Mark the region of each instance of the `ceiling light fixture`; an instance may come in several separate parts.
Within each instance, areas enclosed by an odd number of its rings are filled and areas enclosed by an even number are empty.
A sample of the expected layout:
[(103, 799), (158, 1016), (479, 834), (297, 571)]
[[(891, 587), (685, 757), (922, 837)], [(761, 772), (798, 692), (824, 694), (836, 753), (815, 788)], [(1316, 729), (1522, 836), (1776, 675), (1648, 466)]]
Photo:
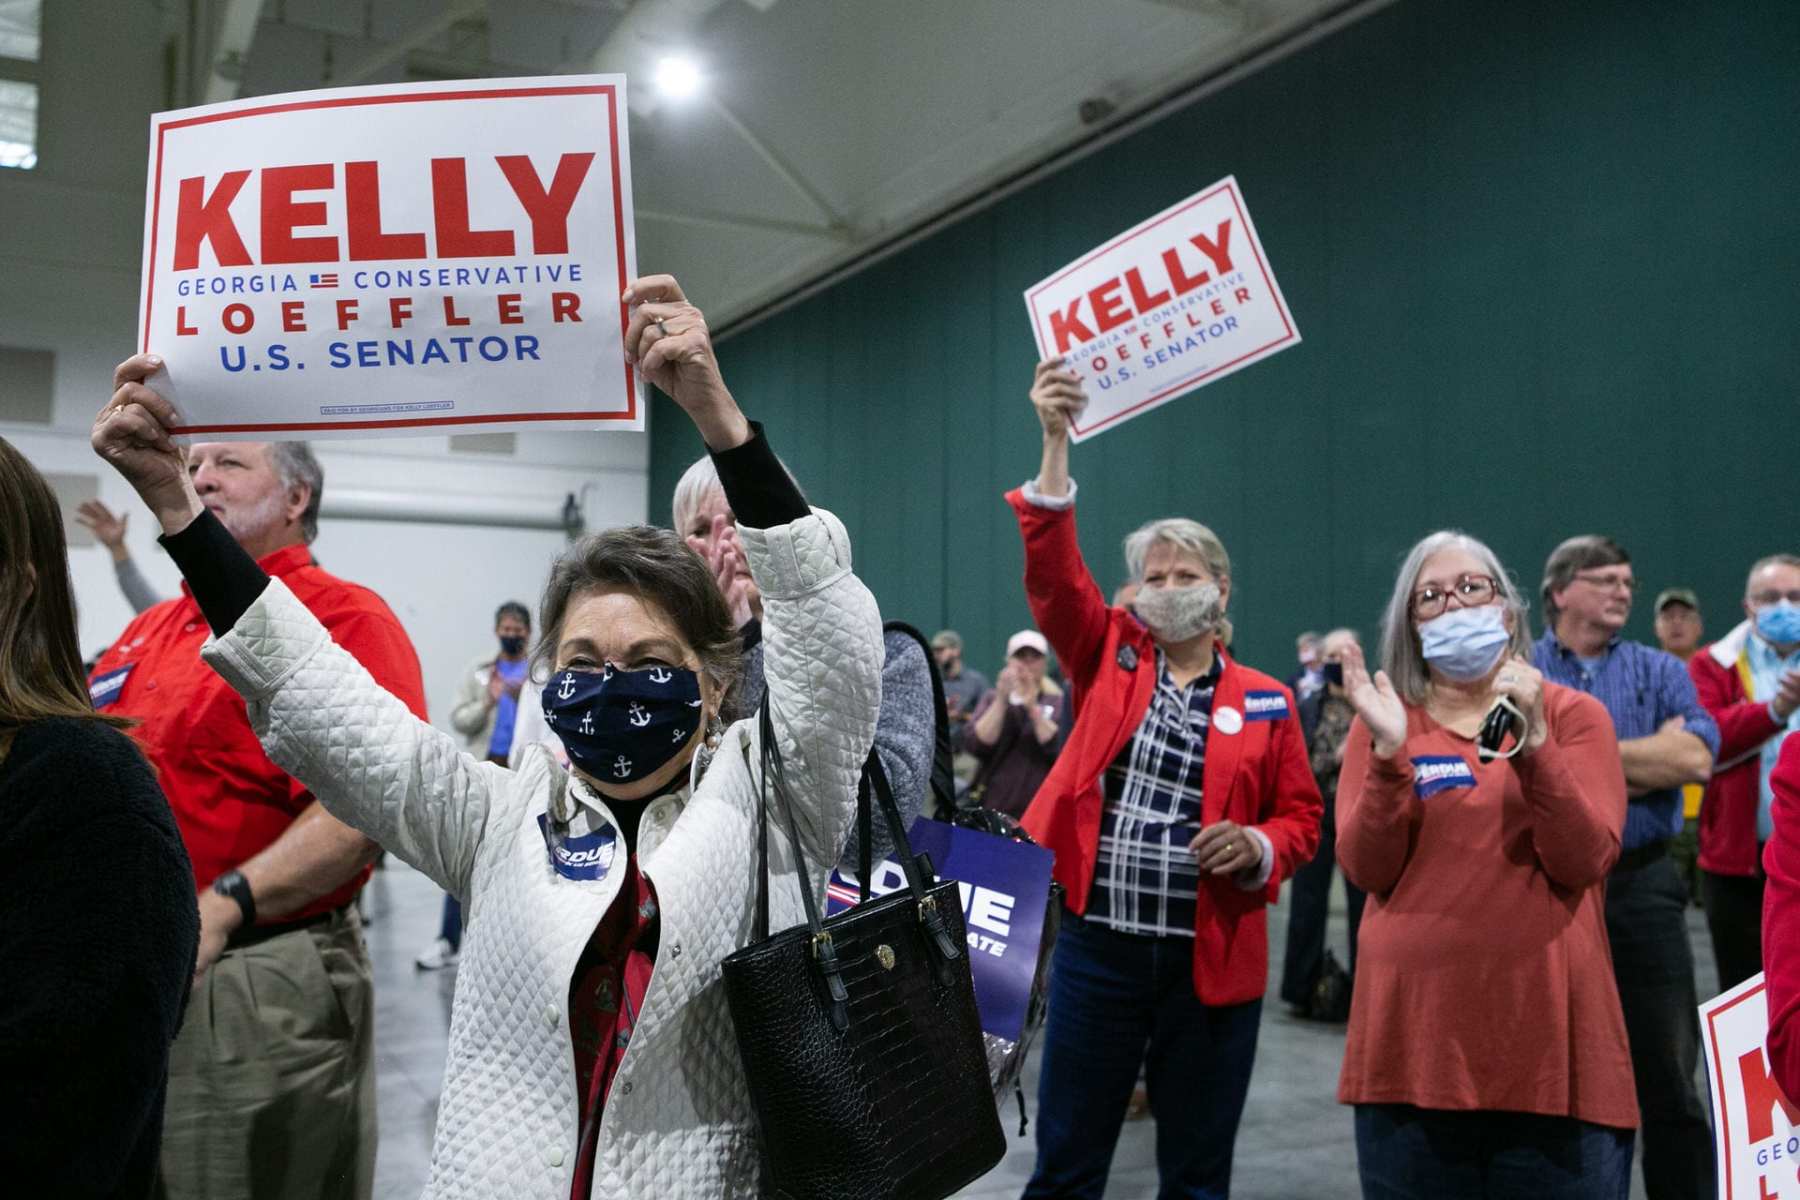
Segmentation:
[(699, 67), (693, 60), (684, 56), (675, 55), (662, 58), (656, 65), (654, 79), (659, 94), (666, 99), (677, 101), (688, 99), (700, 91), (704, 83)]

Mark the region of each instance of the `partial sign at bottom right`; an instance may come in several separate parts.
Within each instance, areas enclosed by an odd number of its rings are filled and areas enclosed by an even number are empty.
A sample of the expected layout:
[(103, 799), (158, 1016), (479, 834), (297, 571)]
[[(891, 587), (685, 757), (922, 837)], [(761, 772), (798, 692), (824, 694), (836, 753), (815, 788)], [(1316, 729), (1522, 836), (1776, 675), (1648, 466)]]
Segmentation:
[(1800, 1200), (1800, 1106), (1791, 1102), (1775, 1083), (1765, 1048), (1768, 1023), (1764, 976), (1760, 974), (1700, 1006), (1703, 1049), (1709, 1077), (1716, 1143), (1720, 1200)]

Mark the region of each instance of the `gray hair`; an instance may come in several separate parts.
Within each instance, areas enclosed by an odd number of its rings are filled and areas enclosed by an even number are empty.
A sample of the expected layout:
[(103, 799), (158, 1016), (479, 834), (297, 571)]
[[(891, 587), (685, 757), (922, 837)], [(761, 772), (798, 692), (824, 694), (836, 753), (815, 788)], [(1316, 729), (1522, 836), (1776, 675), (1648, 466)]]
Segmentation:
[(1746, 599), (1749, 594), (1751, 581), (1761, 572), (1769, 567), (1782, 566), (1800, 569), (1800, 556), (1788, 553), (1777, 553), (1761, 558), (1753, 564), (1746, 578)]
[(1483, 542), (1457, 530), (1441, 530), (1428, 535), (1413, 546), (1404, 559), (1382, 619), (1381, 664), (1401, 698), (1412, 705), (1424, 704), (1429, 674), (1411, 618), (1411, 599), (1424, 565), (1433, 556), (1445, 550), (1460, 549), (1472, 555), (1495, 581), (1505, 610), (1513, 618), (1508, 653), (1530, 659), (1531, 646), (1527, 623), (1528, 603), (1494, 552)]
[[(1213, 578), (1222, 584), (1231, 579), (1230, 558), (1222, 542), (1210, 528), (1189, 518), (1171, 517), (1148, 521), (1125, 538), (1123, 548), (1131, 581), (1141, 583), (1150, 549), (1159, 542), (1199, 558)], [(1221, 618), (1217, 632), (1219, 642), (1229, 647), (1232, 640), (1233, 626), (1229, 619)]]
[(684, 538), (696, 532), (690, 525), (708, 495), (715, 490), (722, 490), (722, 485), (710, 455), (703, 455), (683, 473), (674, 490), (672, 505), (672, 528)]
[(1600, 567), (1629, 564), (1631, 559), (1625, 549), (1610, 538), (1600, 535), (1579, 535), (1565, 540), (1554, 549), (1546, 562), (1541, 587), (1546, 623), (1553, 627), (1559, 613), (1551, 594), (1569, 587), (1579, 572)]
[[(671, 514), (672, 526), (683, 538), (703, 532), (692, 527), (692, 523), (709, 494), (716, 490), (722, 491), (722, 484), (710, 455), (703, 455), (686, 469), (674, 489)], [(792, 474), (778, 457), (778, 463), (792, 481)]]
[(1357, 630), (1349, 627), (1338, 627), (1330, 630), (1320, 637), (1319, 642), (1321, 648), (1333, 639), (1341, 635), (1347, 637), (1359, 646), (1361, 645), (1361, 639)]
[(323, 485), (323, 470), (308, 444), (302, 440), (268, 443), (269, 460), (284, 488), (292, 489), (297, 486), (305, 486), (309, 492), (309, 500), (301, 516), (303, 540), (309, 544), (316, 540)]

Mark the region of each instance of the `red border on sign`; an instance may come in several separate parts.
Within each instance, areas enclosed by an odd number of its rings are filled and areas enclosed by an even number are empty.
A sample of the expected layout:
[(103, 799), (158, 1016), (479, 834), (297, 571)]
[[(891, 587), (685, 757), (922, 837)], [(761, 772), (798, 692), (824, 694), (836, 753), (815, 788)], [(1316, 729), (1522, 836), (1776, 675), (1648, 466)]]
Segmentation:
[[(1229, 361), (1172, 381), (1170, 385), (1132, 406), (1084, 428), (1072, 420), (1071, 429), (1083, 437), (1153, 406), (1211, 377), (1227, 372), (1253, 358), (1271, 352), (1297, 338), (1284, 302), (1274, 283), (1262, 254), (1259, 239), (1252, 235), (1249, 242), (1259, 270), (1284, 327), (1284, 334)], [(1042, 292), (1091, 261), (1143, 235), (1224, 191), (1228, 193), (1241, 225), (1246, 231), (1253, 231), (1234, 183), (1227, 181), (1194, 197), (1190, 201), (1123, 234), (1087, 255), (1036, 287), (1027, 295), (1035, 333), (1042, 330), (1036, 298)]]
[[(196, 116), (158, 124), (150, 245), (150, 276), (146, 288), (143, 353), (147, 354), (158, 260), (162, 162), (166, 135), (169, 130), (236, 119), (294, 111), (366, 105), (563, 95), (604, 95), (608, 104), (618, 285), (621, 296), (626, 287), (621, 163), (619, 153), (619, 115), (615, 86), (611, 84), (406, 93), (299, 101)], [(222, 424), (172, 427), (171, 432), (181, 434), (353, 430), (424, 427), (523, 421), (628, 421), (637, 419), (638, 409), (633, 364), (623, 364), (628, 406), (622, 411), (540, 413), (531, 412), (368, 421)], [(628, 306), (620, 301), (620, 334), (628, 326)]]
[[(1722, 1062), (1719, 1056), (1719, 1038), (1716, 1023), (1717, 1018), (1737, 1005), (1765, 992), (1766, 980), (1726, 1003), (1708, 1011), (1706, 1015), (1709, 1030), (1713, 1060), (1712, 1078), (1716, 1086), (1721, 1086), (1725, 1078)], [(1716, 1115), (1720, 1123), (1720, 1140), (1728, 1150), (1731, 1142), (1728, 1110), (1721, 1104)], [(1727, 1152), (1724, 1156), (1725, 1178), (1725, 1195), (1732, 1195), (1732, 1168), (1731, 1155)]]

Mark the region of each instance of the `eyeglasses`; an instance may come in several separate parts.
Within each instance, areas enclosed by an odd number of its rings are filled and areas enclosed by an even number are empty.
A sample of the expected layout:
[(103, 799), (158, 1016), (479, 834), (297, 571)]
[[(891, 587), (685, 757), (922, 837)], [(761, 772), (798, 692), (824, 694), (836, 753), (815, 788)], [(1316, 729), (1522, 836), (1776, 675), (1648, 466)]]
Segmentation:
[(1793, 604), (1800, 605), (1800, 590), (1790, 590), (1786, 592), (1774, 591), (1765, 591), (1757, 593), (1748, 597), (1751, 606), (1758, 607), (1777, 604), (1784, 599)]
[(1604, 575), (1577, 572), (1574, 576), (1575, 579), (1605, 591), (1611, 591), (1622, 587), (1629, 593), (1635, 593), (1640, 582), (1632, 576)]
[(1410, 604), (1412, 615), (1422, 619), (1429, 619), (1440, 615), (1446, 608), (1451, 595), (1455, 596), (1464, 608), (1478, 607), (1491, 603), (1499, 593), (1497, 583), (1491, 576), (1475, 574), (1462, 575), (1448, 591), (1433, 584), (1417, 590), (1411, 595)]

